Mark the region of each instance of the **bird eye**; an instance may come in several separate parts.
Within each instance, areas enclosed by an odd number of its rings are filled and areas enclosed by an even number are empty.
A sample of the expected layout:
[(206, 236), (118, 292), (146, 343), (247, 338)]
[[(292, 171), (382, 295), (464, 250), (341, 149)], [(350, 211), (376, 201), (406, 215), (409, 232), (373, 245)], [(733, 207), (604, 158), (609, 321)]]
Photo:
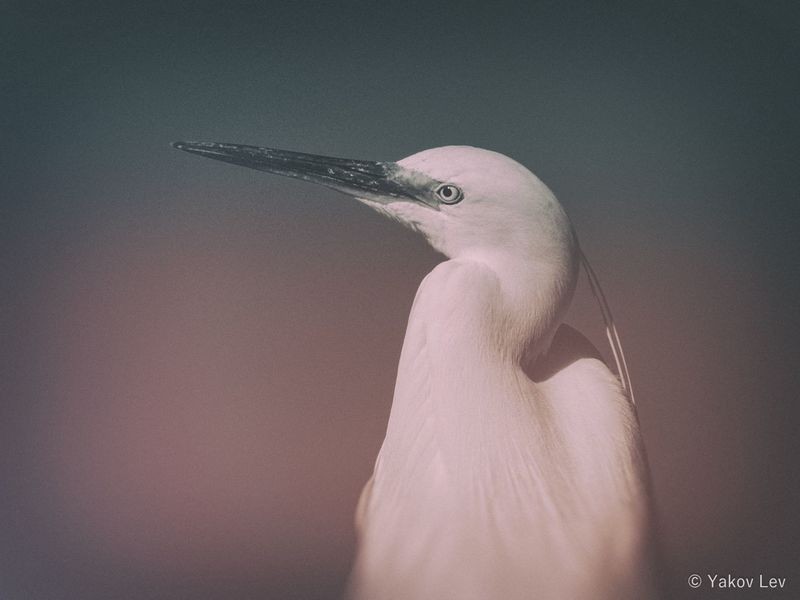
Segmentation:
[(436, 194), (441, 201), (446, 204), (454, 204), (459, 202), (464, 197), (460, 188), (450, 184), (441, 184), (436, 190)]

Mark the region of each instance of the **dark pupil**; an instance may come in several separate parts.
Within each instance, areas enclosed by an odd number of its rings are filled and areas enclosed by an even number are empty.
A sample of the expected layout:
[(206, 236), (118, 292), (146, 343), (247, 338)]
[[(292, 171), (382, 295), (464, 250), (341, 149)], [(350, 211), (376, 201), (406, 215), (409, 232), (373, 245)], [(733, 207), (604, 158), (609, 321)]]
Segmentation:
[(448, 186), (442, 188), (442, 193), (445, 198), (450, 198), (453, 194), (452, 188)]

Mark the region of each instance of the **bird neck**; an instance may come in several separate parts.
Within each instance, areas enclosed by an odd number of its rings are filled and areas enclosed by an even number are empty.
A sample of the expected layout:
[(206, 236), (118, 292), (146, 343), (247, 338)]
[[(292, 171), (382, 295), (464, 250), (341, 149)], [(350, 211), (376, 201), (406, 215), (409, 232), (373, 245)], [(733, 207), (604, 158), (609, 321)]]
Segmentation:
[(579, 252), (573, 236), (566, 243), (535, 248), (532, 252), (516, 255), (500, 251), (482, 252), (472, 257), (490, 267), (499, 280), (503, 299), (500, 314), (504, 325), (500, 330), (497, 342), (502, 352), (510, 354), (515, 361), (529, 363), (546, 351), (569, 306), (576, 286), (579, 267)]

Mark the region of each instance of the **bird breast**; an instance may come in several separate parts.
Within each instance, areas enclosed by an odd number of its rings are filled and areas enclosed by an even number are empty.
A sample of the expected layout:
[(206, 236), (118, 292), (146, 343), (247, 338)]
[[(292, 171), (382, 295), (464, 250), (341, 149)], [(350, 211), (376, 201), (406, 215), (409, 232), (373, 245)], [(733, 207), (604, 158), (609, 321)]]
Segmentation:
[[(486, 266), (465, 261), (450, 261), (436, 268), (421, 285), (414, 303), (401, 356), (389, 425), (367, 496), (363, 499), (359, 554), (353, 576), (357, 598), (483, 598), (626, 598), (617, 584), (617, 576), (602, 575), (611, 595), (598, 594), (597, 575), (608, 571), (607, 557), (621, 554), (627, 566), (636, 560), (646, 505), (641, 484), (639, 448), (635, 418), (613, 375), (596, 359), (582, 358), (539, 382), (531, 380), (497, 338), (496, 324), (503, 322), (500, 281)], [(570, 579), (571, 591), (563, 586)]]

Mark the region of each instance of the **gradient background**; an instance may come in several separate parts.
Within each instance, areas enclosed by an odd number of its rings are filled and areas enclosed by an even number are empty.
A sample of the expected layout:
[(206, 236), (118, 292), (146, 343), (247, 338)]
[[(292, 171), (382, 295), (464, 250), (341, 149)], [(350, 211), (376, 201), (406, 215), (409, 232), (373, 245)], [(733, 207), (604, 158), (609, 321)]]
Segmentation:
[[(195, 139), (251, 143), (341, 156), (392, 160), (438, 144), (470, 144), (504, 152), (527, 165), (551, 186), (567, 208), (612, 302), (630, 359), (660, 514), (670, 598), (760, 598), (758, 593), (691, 591), (685, 583), (690, 572), (789, 577), (788, 590), (762, 597), (800, 597), (798, 490), (798, 201), (800, 185), (800, 15), (795, 2), (526, 2), (515, 8), (491, 3), (181, 3), (104, 7), (105, 2), (15, 2), (0, 4), (0, 186), (0, 335), (0, 599), (333, 599), (341, 591), (353, 550), (352, 513), (383, 437), (406, 319), (417, 283), (439, 259), (418, 237), (334, 192), (179, 153), (168, 142)], [(600, 317), (584, 284), (568, 319), (605, 349)]]

